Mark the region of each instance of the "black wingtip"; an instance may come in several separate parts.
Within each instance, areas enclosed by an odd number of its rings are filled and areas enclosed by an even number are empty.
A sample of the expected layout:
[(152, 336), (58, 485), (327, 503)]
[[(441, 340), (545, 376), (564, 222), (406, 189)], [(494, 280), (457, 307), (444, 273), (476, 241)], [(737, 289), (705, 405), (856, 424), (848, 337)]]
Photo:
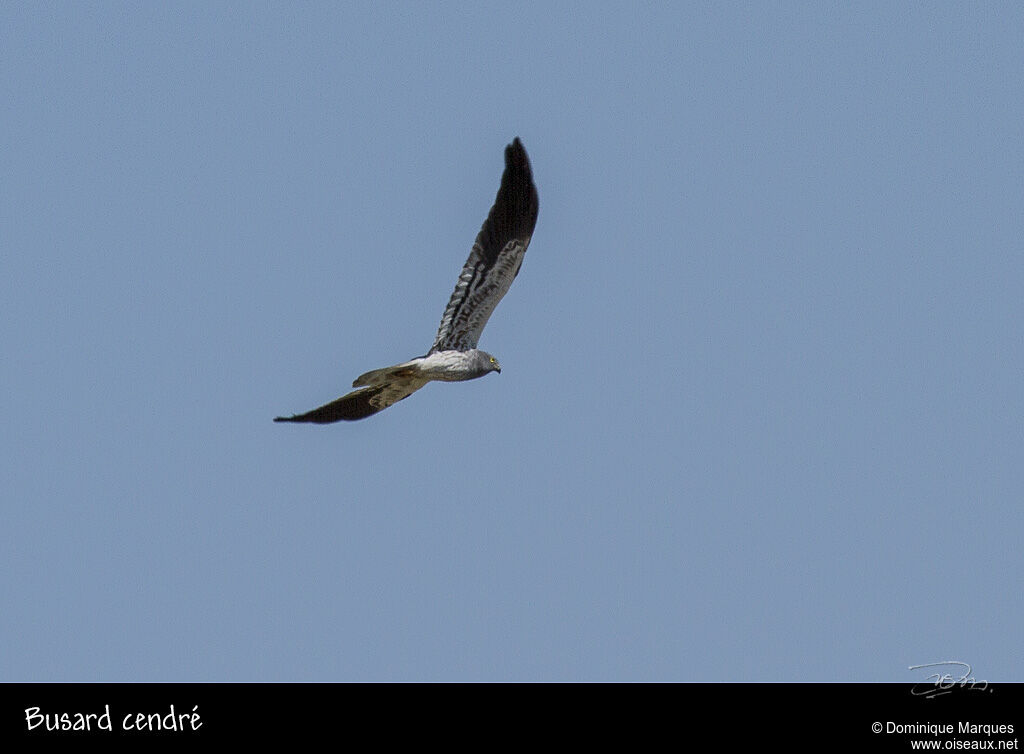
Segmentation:
[(390, 403), (382, 406), (372, 400), (380, 395), (389, 385), (367, 387), (354, 391), (331, 402), (303, 414), (297, 414), (290, 417), (276, 417), (273, 422), (286, 422), (328, 424), (343, 420), (350, 421), (362, 419), (377, 413), (387, 407)]
[(512, 143), (506, 146), (505, 157), (506, 167), (513, 167), (525, 172), (532, 177), (532, 173), (528, 157), (525, 149), (519, 137), (514, 138)]
[(525, 149), (518, 135), (505, 149), (505, 167), (494, 205), (477, 239), (486, 256), (496, 255), (511, 238), (527, 239), (532, 235), (537, 219), (539, 206), (538, 193), (533, 181), (532, 169)]

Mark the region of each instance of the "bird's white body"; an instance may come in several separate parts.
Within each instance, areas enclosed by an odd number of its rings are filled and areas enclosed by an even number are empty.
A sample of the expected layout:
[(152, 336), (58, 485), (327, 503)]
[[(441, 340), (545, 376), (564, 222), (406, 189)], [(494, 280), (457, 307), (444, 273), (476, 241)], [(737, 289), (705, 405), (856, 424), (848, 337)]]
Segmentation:
[(467, 351), (448, 350), (435, 352), (403, 363), (371, 371), (360, 376), (353, 383), (353, 387), (365, 387), (381, 385), (398, 379), (422, 381), (424, 385), (428, 381), (461, 381), (478, 378), (494, 371), (501, 372), (500, 365), (496, 358), (478, 348)]

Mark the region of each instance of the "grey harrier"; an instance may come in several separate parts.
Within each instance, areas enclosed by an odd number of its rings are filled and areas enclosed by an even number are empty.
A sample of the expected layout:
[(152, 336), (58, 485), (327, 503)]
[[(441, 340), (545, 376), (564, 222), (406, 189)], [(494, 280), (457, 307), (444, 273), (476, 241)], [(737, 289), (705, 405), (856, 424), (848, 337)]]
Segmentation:
[(505, 150), (505, 168), (495, 202), (477, 237), (444, 313), (432, 347), (427, 354), (403, 363), (365, 373), (352, 382), (355, 390), (336, 400), (303, 414), (275, 418), (274, 422), (309, 422), (322, 424), (368, 417), (407, 397), (431, 381), (462, 381), (481, 377), (493, 371), (501, 372), (497, 359), (476, 347), (487, 321), (518, 273), (537, 220), (539, 205), (528, 156), (517, 137)]

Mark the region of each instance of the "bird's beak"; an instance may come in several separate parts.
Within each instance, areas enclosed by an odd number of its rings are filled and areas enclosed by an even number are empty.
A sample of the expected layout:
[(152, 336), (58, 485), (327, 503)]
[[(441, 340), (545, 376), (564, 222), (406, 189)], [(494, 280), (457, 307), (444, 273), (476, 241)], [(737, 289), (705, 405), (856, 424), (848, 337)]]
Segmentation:
[(495, 368), (498, 373), (500, 374), (501, 372), (501, 368), (500, 366), (496, 366)]

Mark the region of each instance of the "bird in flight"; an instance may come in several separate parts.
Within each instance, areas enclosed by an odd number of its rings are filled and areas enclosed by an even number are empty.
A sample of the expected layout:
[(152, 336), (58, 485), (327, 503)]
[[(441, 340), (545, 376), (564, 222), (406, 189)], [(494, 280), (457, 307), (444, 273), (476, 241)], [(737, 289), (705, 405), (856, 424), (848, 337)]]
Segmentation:
[(375, 414), (407, 397), (431, 381), (463, 381), (502, 371), (496, 357), (476, 348), (480, 337), (489, 318), (518, 273), (535, 227), (540, 205), (527, 154), (518, 137), (505, 150), (505, 168), (494, 204), (478, 235), (445, 310), (434, 343), (427, 354), (399, 364), (367, 372), (353, 382), (355, 390), (338, 399), (303, 414), (275, 418), (274, 422), (331, 423), (342, 420), (359, 420)]

